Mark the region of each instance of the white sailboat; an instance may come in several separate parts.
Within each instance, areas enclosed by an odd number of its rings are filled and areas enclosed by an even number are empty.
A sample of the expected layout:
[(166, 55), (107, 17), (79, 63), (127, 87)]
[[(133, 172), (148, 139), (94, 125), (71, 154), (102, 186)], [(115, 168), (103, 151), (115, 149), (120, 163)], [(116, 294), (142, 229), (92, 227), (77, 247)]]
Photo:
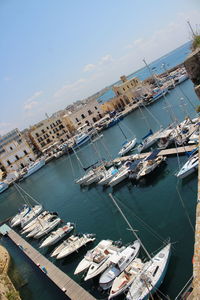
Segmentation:
[(166, 273), (170, 257), (171, 251), (171, 245), (169, 242), (169, 244), (165, 246), (153, 257), (146, 263), (145, 264), (142, 270), (137, 274), (132, 283), (126, 297), (127, 300), (145, 300), (149, 298), (149, 295), (152, 295), (159, 287), (163, 281)]
[(99, 284), (102, 289), (105, 290), (109, 289), (111, 287), (114, 280), (134, 259), (138, 255), (140, 247), (140, 243), (137, 239), (133, 244), (127, 247), (121, 252), (111, 256), (109, 259), (111, 262), (111, 266), (106, 270), (104, 272), (101, 276), (99, 280)]
[(42, 205), (34, 205), (36, 206), (32, 207), (30, 212), (26, 215), (22, 217), (20, 222), (21, 224), (21, 226), (22, 228), (30, 222), (36, 217), (39, 215), (43, 208)]
[(30, 207), (26, 204), (24, 204), (22, 208), (23, 209), (20, 209), (18, 213), (10, 220), (10, 226), (13, 227), (18, 226), (20, 224), (21, 218), (27, 214), (30, 210)]
[(128, 293), (126, 299), (131, 300), (147, 300), (159, 287), (163, 281), (167, 270), (168, 265), (171, 252), (171, 243), (169, 243), (162, 248), (153, 258), (151, 256), (134, 230), (117, 203), (111, 194), (109, 194), (113, 202), (118, 209), (124, 219), (128, 225), (134, 235), (139, 241), (149, 260), (138, 274), (137, 274), (132, 283)]
[(117, 123), (117, 124), (125, 139), (125, 142), (123, 144), (121, 149), (118, 154), (119, 156), (123, 156), (124, 155), (130, 151), (134, 148), (137, 142), (137, 138), (134, 136), (135, 137), (130, 140), (128, 140), (128, 139), (119, 123)]
[(56, 243), (63, 238), (70, 232), (71, 232), (75, 225), (69, 222), (67, 224), (59, 228), (55, 231), (52, 232), (42, 243), (39, 248), (47, 247), (48, 246), (52, 245)]
[(99, 185), (104, 185), (108, 184), (109, 180), (110, 182), (111, 180), (119, 171), (117, 168), (113, 167), (110, 168), (106, 171), (103, 173), (103, 178), (99, 181), (98, 182)]
[(40, 221), (45, 220), (47, 221), (49, 217), (50, 218), (51, 217), (51, 213), (47, 212), (49, 211), (45, 211), (43, 212), (38, 216), (26, 225), (23, 228), (21, 232), (21, 234), (24, 234), (32, 231), (37, 225)]

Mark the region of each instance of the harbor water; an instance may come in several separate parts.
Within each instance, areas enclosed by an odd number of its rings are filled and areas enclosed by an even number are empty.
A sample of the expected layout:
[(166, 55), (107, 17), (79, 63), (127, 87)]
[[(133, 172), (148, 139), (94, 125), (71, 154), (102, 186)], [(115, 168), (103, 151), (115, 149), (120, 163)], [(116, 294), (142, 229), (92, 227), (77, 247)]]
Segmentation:
[[(111, 191), (128, 219), (139, 235), (149, 252), (152, 253), (162, 246), (164, 240), (170, 239), (173, 244), (172, 254), (165, 279), (160, 289), (163, 293), (173, 299), (192, 275), (192, 262), (194, 238), (194, 232), (189, 221), (195, 226), (195, 210), (197, 198), (197, 172), (181, 182), (174, 176), (179, 164), (186, 160), (186, 156), (181, 156), (178, 161), (176, 156), (168, 157), (166, 165), (157, 170), (148, 178), (136, 183), (127, 180), (115, 187), (106, 189), (96, 185), (86, 188), (82, 188), (74, 183), (74, 179), (79, 177), (83, 173), (75, 155), (71, 153), (53, 161), (31, 176), (19, 183), (22, 188), (41, 203), (48, 211), (56, 211), (63, 220), (76, 223), (76, 232), (96, 234), (96, 241), (92, 244), (67, 258), (59, 261), (51, 260), (60, 268), (90, 292), (98, 299), (106, 299), (106, 295), (99, 294), (97, 280), (84, 282), (81, 276), (73, 275), (74, 270), (88, 249), (93, 247), (102, 239), (122, 240), (123, 244), (128, 244), (135, 239), (108, 195)], [(128, 136), (136, 135), (138, 143), (150, 128), (155, 131), (161, 126), (166, 127), (172, 122), (169, 112), (173, 111), (173, 116), (182, 121), (187, 114), (191, 117), (196, 117), (194, 108), (200, 103), (193, 90), (193, 85), (189, 79), (173, 90), (166, 97), (167, 103), (164, 98), (147, 107), (149, 111), (142, 109), (143, 115), (139, 109), (126, 116), (121, 122), (121, 126)], [(3, 238), (0, 243), (6, 246), (12, 256), (14, 272), (10, 272), (12, 278), (16, 273), (26, 284), (19, 289), (23, 300), (29, 300), (64, 299), (62, 294), (46, 279), (44, 274), (39, 271), (8, 238)], [(108, 159), (116, 157), (124, 139), (119, 127), (116, 125), (110, 129), (103, 131), (103, 138), (98, 140), (94, 145), (89, 144), (84, 146), (78, 151), (78, 155), (85, 168), (101, 158)], [(0, 221), (15, 214), (23, 201), (14, 186), (0, 195)], [(51, 248), (39, 250), (48, 258)], [(38, 241), (28, 240), (34, 247), (38, 248)], [(125, 295), (117, 298), (124, 299)], [(144, 257), (143, 252), (140, 257)]]

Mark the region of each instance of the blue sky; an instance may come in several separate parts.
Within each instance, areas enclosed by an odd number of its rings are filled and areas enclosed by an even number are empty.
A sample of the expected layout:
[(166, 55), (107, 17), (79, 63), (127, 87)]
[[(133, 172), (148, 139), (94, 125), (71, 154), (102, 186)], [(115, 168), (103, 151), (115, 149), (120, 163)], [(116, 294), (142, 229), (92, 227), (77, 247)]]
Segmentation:
[(189, 19), (194, 28), (199, 27), (200, 21), (200, 7), (199, 0), (179, 0), (173, 1), (151, 0), (126, 0), (122, 1), (106, 0), (97, 1), (81, 0), (74, 1), (60, 0), (17, 0), (0, 0), (0, 33), (1, 37), (0, 66), (0, 102), (1, 106), (0, 123), (0, 135), (16, 127), (22, 129), (43, 119), (46, 113), (50, 114), (60, 109), (65, 108), (68, 104), (91, 95), (97, 91), (118, 80), (122, 74), (129, 74), (143, 66), (142, 60), (144, 56), (149, 62), (188, 41), (192, 37), (185, 21)]

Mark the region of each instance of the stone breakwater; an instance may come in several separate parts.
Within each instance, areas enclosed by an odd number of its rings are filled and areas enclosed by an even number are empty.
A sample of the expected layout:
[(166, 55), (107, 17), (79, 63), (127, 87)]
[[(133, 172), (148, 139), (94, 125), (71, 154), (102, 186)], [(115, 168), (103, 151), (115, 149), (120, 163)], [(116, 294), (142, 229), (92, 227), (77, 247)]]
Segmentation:
[(0, 246), (0, 299), (3, 300), (11, 300), (9, 299), (16, 300), (21, 300), (21, 299), (18, 292), (16, 290), (8, 275), (8, 271), (10, 262), (10, 257), (8, 251), (2, 246)]

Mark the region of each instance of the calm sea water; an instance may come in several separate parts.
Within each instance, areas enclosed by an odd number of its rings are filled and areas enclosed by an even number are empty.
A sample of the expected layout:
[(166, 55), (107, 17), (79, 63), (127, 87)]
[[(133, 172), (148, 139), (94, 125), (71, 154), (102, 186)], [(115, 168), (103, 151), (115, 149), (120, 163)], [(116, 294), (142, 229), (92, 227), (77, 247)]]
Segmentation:
[[(176, 295), (192, 274), (192, 262), (194, 234), (188, 221), (186, 210), (193, 224), (195, 223), (195, 211), (197, 195), (197, 173), (182, 181), (177, 181), (174, 174), (179, 165), (176, 157), (168, 158), (167, 165), (157, 171), (148, 179), (136, 184), (127, 181), (114, 188), (103, 189), (97, 185), (82, 189), (74, 183), (74, 179), (80, 176), (82, 172), (75, 156), (70, 156), (64, 156), (57, 160), (51, 162), (39, 171), (20, 183), (21, 187), (44, 205), (46, 209), (57, 212), (64, 221), (71, 221), (77, 223), (77, 232), (87, 232), (96, 233), (96, 242), (65, 259), (57, 262), (52, 260), (55, 264), (99, 299), (103, 299), (107, 297), (98, 293), (96, 281), (84, 282), (81, 278), (73, 275), (76, 266), (88, 249), (93, 247), (102, 239), (122, 240), (124, 244), (132, 242), (134, 238), (117, 210), (108, 195), (110, 191), (119, 200), (119, 204), (132, 225), (138, 232), (149, 252), (153, 252), (162, 246), (162, 241), (170, 238), (173, 243), (173, 250), (168, 270), (164, 282), (160, 288), (163, 294), (170, 295), (170, 299), (174, 299)], [(12, 242), (5, 238), (0, 242), (7, 247), (11, 254), (13, 261), (11, 276), (17, 281), (19, 277), (27, 284), (19, 289), (23, 300), (31, 300), (62, 299), (63, 295), (39, 272), (33, 264), (29, 262)], [(196, 115), (192, 105), (186, 101), (187, 96), (195, 107), (199, 102), (194, 92), (192, 83), (188, 80), (181, 84), (181, 91), (178, 87), (166, 96), (178, 120), (183, 120), (186, 114), (192, 117)], [(104, 138), (95, 143), (103, 157), (116, 156), (123, 142), (123, 137), (117, 125), (103, 132)], [(149, 112), (143, 109), (143, 113), (148, 121), (148, 126), (155, 130), (161, 125), (166, 126), (171, 122), (164, 99), (162, 99), (148, 108), (157, 120), (157, 122), (150, 116)], [(0, 196), (0, 220), (14, 214), (23, 202), (13, 186)], [(139, 140), (148, 130), (140, 111), (138, 110), (128, 115), (120, 124), (128, 136), (135, 134)], [(91, 145), (87, 145), (80, 150), (78, 154), (85, 167), (98, 159), (94, 149)], [(147, 228), (142, 221), (148, 225), (163, 238), (157, 239)], [(40, 251), (48, 257), (51, 249)], [(31, 244), (37, 248), (39, 242), (30, 240)], [(183, 155), (180, 159), (182, 164), (186, 159)], [(181, 193), (181, 199), (178, 195), (177, 190)], [(117, 299), (124, 299), (123, 295)]]

